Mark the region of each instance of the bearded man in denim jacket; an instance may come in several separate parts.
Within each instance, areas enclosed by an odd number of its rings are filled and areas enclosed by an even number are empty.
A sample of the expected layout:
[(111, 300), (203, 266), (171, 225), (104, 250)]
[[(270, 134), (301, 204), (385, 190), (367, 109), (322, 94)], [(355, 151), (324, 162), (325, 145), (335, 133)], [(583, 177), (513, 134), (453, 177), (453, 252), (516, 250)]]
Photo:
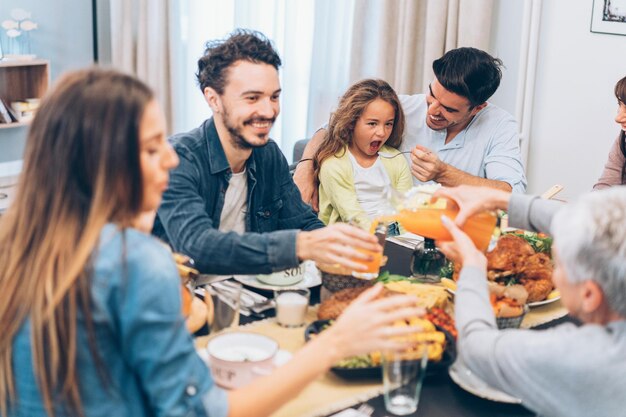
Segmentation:
[(374, 238), (361, 230), (345, 225), (325, 227), (308, 205), (303, 202), (289, 172), (286, 160), (276, 143), (269, 139), (270, 130), (279, 112), (280, 85), (278, 75), (281, 60), (269, 41), (261, 33), (239, 30), (224, 40), (209, 42), (204, 55), (198, 62), (198, 83), (214, 115), (195, 130), (173, 136), (170, 140), (180, 159), (180, 165), (172, 171), (169, 186), (158, 211), (153, 233), (167, 242), (177, 251), (193, 257), (200, 272), (212, 274), (239, 274), (268, 273), (296, 266), (302, 261), (308, 259), (324, 263), (337, 263), (356, 270), (365, 268), (353, 260), (369, 258), (355, 249), (381, 250)]

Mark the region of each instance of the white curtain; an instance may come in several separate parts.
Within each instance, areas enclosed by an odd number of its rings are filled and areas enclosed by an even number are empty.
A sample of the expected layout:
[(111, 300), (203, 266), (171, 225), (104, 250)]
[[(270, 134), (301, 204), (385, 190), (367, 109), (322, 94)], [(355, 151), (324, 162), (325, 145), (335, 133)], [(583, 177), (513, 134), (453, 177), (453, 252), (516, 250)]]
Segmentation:
[(273, 41), (284, 63), (280, 72), (282, 89), (281, 114), (271, 133), (289, 159), (293, 145), (297, 140), (311, 136), (318, 127), (327, 122), (330, 112), (350, 84), (366, 76), (386, 79), (400, 93), (421, 93), (432, 79), (431, 62), (448, 50), (461, 46), (472, 46), (487, 50), (489, 43), (493, 0), (128, 0), (111, 0), (112, 65), (136, 74), (155, 89), (169, 119), (172, 132), (188, 130), (197, 126), (211, 114), (196, 83), (197, 60), (203, 53), (206, 41), (225, 37), (235, 28), (246, 28), (260, 31)]
[(197, 60), (203, 54), (205, 43), (209, 40), (224, 38), (235, 28), (258, 30), (273, 41), (283, 63), (279, 73), (282, 87), (281, 100), (281, 113), (271, 133), (272, 138), (278, 142), (290, 161), (293, 144), (299, 139), (306, 137), (308, 91), (311, 68), (311, 52), (313, 32), (313, 21), (314, 0), (262, 0), (183, 0), (181, 12), (182, 20), (179, 36), (182, 41), (181, 50), (185, 51), (179, 66), (181, 77), (176, 83), (185, 98), (178, 108), (184, 108), (176, 119), (180, 120), (181, 130), (187, 130), (195, 127), (211, 115), (210, 111), (196, 82)]
[[(309, 101), (307, 134), (311, 135), (320, 126), (328, 120), (329, 114), (336, 105), (339, 97), (349, 85), (363, 78), (373, 77), (385, 79), (401, 94), (423, 93), (433, 77), (432, 62), (443, 55), (448, 50), (463, 46), (471, 46), (487, 51), (489, 45), (493, 0), (354, 0), (339, 2), (328, 0), (318, 0), (316, 4), (315, 29), (313, 52), (314, 73), (312, 77)], [(316, 62), (330, 62), (331, 65), (314, 66)]]
[(110, 0), (111, 46), (111, 63), (113, 67), (135, 75), (153, 88), (166, 116), (167, 121), (171, 132), (173, 126), (172, 77), (173, 72), (172, 61), (174, 47), (177, 43), (176, 38), (172, 36), (172, 26), (176, 27), (178, 14), (175, 2), (167, 0)]

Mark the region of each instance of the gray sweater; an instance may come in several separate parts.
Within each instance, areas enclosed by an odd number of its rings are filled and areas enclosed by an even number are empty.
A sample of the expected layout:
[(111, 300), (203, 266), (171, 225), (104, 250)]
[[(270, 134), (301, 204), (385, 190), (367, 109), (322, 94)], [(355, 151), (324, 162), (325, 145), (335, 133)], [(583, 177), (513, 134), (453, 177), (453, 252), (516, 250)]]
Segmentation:
[[(461, 273), (456, 294), (456, 320), (459, 333), (459, 353), (471, 369), (488, 384), (521, 399), (526, 407), (543, 416), (582, 417), (613, 417), (626, 416), (626, 321), (613, 322), (605, 326), (587, 324), (579, 327), (572, 324), (565, 324), (543, 331), (523, 330), (498, 330), (489, 300), (485, 271), (472, 267), (467, 267)], [(509, 206), (509, 223), (517, 227), (547, 231), (553, 215), (558, 209), (558, 203), (522, 195), (513, 194)]]

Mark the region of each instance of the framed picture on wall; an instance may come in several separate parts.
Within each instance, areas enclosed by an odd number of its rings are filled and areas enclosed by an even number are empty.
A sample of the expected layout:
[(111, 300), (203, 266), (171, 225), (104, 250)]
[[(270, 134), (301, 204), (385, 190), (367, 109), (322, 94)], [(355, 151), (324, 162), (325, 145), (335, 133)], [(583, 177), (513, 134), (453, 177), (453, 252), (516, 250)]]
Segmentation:
[(591, 21), (591, 32), (600, 33), (622, 35), (626, 35), (626, 0), (593, 0), (592, 16)]

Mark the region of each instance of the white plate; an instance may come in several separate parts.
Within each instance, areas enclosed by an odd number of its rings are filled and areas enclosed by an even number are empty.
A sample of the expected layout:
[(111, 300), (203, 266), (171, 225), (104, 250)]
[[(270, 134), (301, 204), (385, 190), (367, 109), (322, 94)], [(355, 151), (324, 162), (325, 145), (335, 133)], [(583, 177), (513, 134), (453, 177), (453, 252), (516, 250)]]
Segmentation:
[(528, 304), (529, 307), (536, 307), (552, 303), (556, 301), (560, 300), (561, 296), (560, 295), (558, 296), (553, 298), (535, 302), (529, 303)]
[[(555, 302), (559, 300), (560, 300), (561, 296), (560, 295), (558, 296), (553, 298), (535, 302), (529, 303), (527, 305), (532, 308), (533, 307), (537, 307)], [(455, 295), (455, 290), (446, 287), (445, 289), (450, 293), (450, 294)]]
[(270, 274), (261, 274), (257, 275), (257, 280), (261, 282), (269, 285), (286, 286), (290, 286), (295, 285), (304, 279), (304, 273), (306, 268), (306, 264), (302, 263), (296, 267), (287, 269), (282, 271), (278, 271)]
[(266, 284), (259, 281), (256, 276), (246, 275), (235, 275), (234, 279), (243, 284), (254, 288), (271, 291), (288, 287), (303, 288), (309, 288), (321, 285), (321, 276), (313, 261), (304, 261), (305, 268), (303, 280), (291, 286), (279, 286)]
[(489, 386), (472, 372), (463, 362), (458, 359), (449, 369), (449, 374), (452, 380), (460, 387), (466, 391), (481, 398), (497, 402), (513, 404), (522, 404), (521, 400), (517, 398)]

